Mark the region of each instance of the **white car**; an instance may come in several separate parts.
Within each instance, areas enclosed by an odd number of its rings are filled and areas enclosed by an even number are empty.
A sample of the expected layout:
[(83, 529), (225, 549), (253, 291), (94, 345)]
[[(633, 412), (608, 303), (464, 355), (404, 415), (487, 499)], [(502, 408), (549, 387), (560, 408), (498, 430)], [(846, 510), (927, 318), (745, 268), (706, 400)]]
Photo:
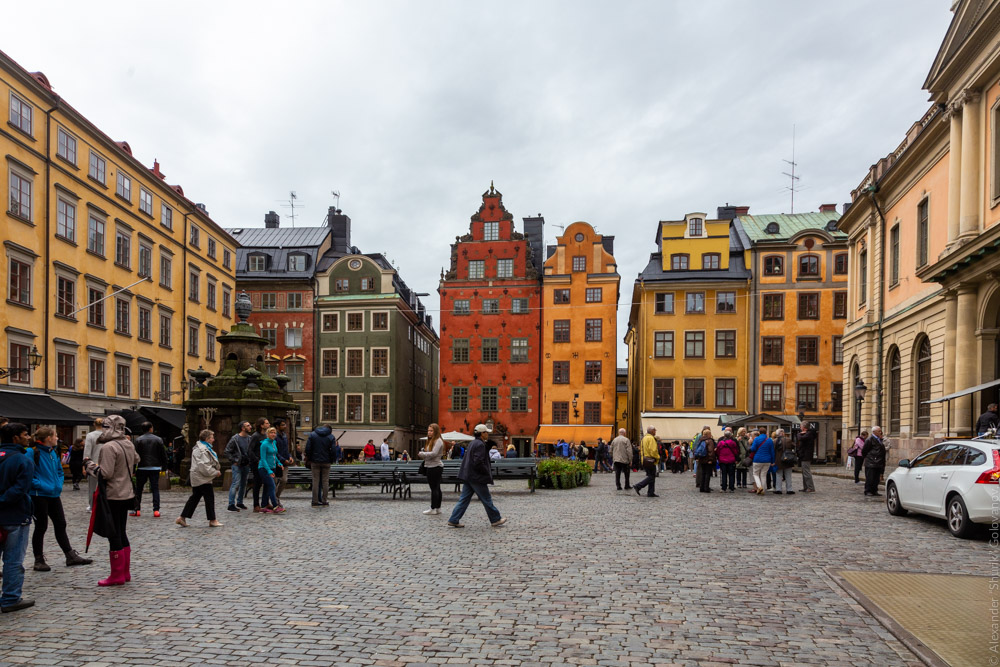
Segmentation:
[(1000, 515), (994, 516), (994, 507), (1000, 507), (1000, 438), (981, 438), (977, 439), (947, 441), (934, 445), (912, 460), (902, 460), (886, 480), (886, 503), (889, 513), (896, 516), (905, 515), (909, 511), (946, 519), (949, 530), (956, 537), (964, 538), (972, 535), (976, 524), (988, 524), (1000, 519)]

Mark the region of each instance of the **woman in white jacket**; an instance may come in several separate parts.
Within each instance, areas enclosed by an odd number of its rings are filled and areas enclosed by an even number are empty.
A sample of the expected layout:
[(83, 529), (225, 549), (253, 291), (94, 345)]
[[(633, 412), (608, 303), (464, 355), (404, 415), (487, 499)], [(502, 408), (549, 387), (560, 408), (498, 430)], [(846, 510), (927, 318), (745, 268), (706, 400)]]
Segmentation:
[(213, 484), (213, 480), (221, 475), (220, 461), (214, 450), (213, 445), (215, 438), (213, 431), (206, 429), (199, 434), (199, 440), (192, 449), (190, 476), (192, 492), (184, 507), (180, 517), (174, 522), (183, 527), (188, 527), (186, 520), (192, 517), (200, 499), (204, 498), (207, 518), (211, 527), (218, 527), (224, 525), (216, 519)]

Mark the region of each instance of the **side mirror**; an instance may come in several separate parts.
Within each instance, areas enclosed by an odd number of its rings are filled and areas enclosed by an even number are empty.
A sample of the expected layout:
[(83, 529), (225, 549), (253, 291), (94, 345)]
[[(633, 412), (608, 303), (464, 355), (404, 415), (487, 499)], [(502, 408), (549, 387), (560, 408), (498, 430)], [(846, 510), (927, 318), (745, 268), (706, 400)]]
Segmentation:
[(903, 459), (899, 461), (898, 466), (902, 468), (910, 468), (910, 461), (907, 459)]

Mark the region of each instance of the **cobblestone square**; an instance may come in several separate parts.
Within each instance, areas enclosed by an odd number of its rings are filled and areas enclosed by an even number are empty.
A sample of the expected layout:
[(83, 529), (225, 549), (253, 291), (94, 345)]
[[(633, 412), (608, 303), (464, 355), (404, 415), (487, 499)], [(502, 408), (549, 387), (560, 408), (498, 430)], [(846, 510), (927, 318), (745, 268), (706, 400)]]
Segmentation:
[[(46, 537), (51, 573), (28, 571), (23, 592), (38, 602), (33, 609), (0, 617), (0, 664), (44, 665), (214, 665), (446, 664), (507, 665), (910, 665), (922, 663), (826, 575), (825, 568), (990, 575), (990, 545), (985, 539), (953, 540), (942, 522), (916, 517), (892, 518), (880, 499), (865, 499), (853, 481), (817, 476), (817, 493), (791, 496), (731, 494), (696, 492), (692, 475), (663, 473), (657, 480), (658, 500), (615, 491), (613, 475), (596, 475), (587, 489), (528, 492), (523, 482), (504, 482), (495, 487), (495, 501), (509, 522), (501, 529), (490, 528), (481, 505), (474, 501), (458, 531), (444, 525), (457, 496), (447, 489), (442, 516), (426, 516), (428, 489), (415, 486), (413, 501), (393, 501), (373, 487), (347, 488), (326, 508), (311, 508), (308, 491), (288, 490), (283, 499), (289, 511), (285, 516), (225, 512), (221, 491), (216, 498), (224, 528), (209, 529), (201, 507), (187, 530), (173, 524), (187, 495), (182, 489), (164, 493), (162, 518), (153, 518), (148, 494), (141, 518), (129, 518), (134, 580), (123, 587), (99, 589), (95, 580), (107, 574), (106, 541), (96, 538), (90, 549), (96, 565), (65, 569), (51, 534)], [(74, 545), (82, 550), (86, 525), (85, 494), (67, 489), (63, 495)]]

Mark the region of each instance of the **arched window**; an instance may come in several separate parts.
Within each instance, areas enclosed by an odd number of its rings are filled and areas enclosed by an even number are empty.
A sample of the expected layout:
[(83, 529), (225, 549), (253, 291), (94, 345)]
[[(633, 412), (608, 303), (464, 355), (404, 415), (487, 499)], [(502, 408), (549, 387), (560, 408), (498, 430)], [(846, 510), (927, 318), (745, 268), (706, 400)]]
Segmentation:
[(857, 423), (860, 419), (858, 402), (854, 395), (854, 391), (860, 379), (860, 365), (855, 361), (852, 367), (851, 377), (852, 379), (849, 390), (851, 398), (850, 403), (853, 418), (851, 423)]
[(815, 255), (804, 255), (799, 258), (799, 277), (816, 277), (820, 275), (820, 266), (819, 257)]
[(920, 434), (930, 434), (930, 405), (926, 402), (931, 399), (931, 347), (929, 339), (924, 335), (916, 346), (916, 411), (916, 432)]
[(901, 392), (901, 358), (898, 348), (893, 348), (890, 352), (888, 363), (889, 375), (889, 404), (888, 408), (889, 418), (889, 433), (895, 435), (900, 434), (901, 414), (901, 406), (900, 402)]

